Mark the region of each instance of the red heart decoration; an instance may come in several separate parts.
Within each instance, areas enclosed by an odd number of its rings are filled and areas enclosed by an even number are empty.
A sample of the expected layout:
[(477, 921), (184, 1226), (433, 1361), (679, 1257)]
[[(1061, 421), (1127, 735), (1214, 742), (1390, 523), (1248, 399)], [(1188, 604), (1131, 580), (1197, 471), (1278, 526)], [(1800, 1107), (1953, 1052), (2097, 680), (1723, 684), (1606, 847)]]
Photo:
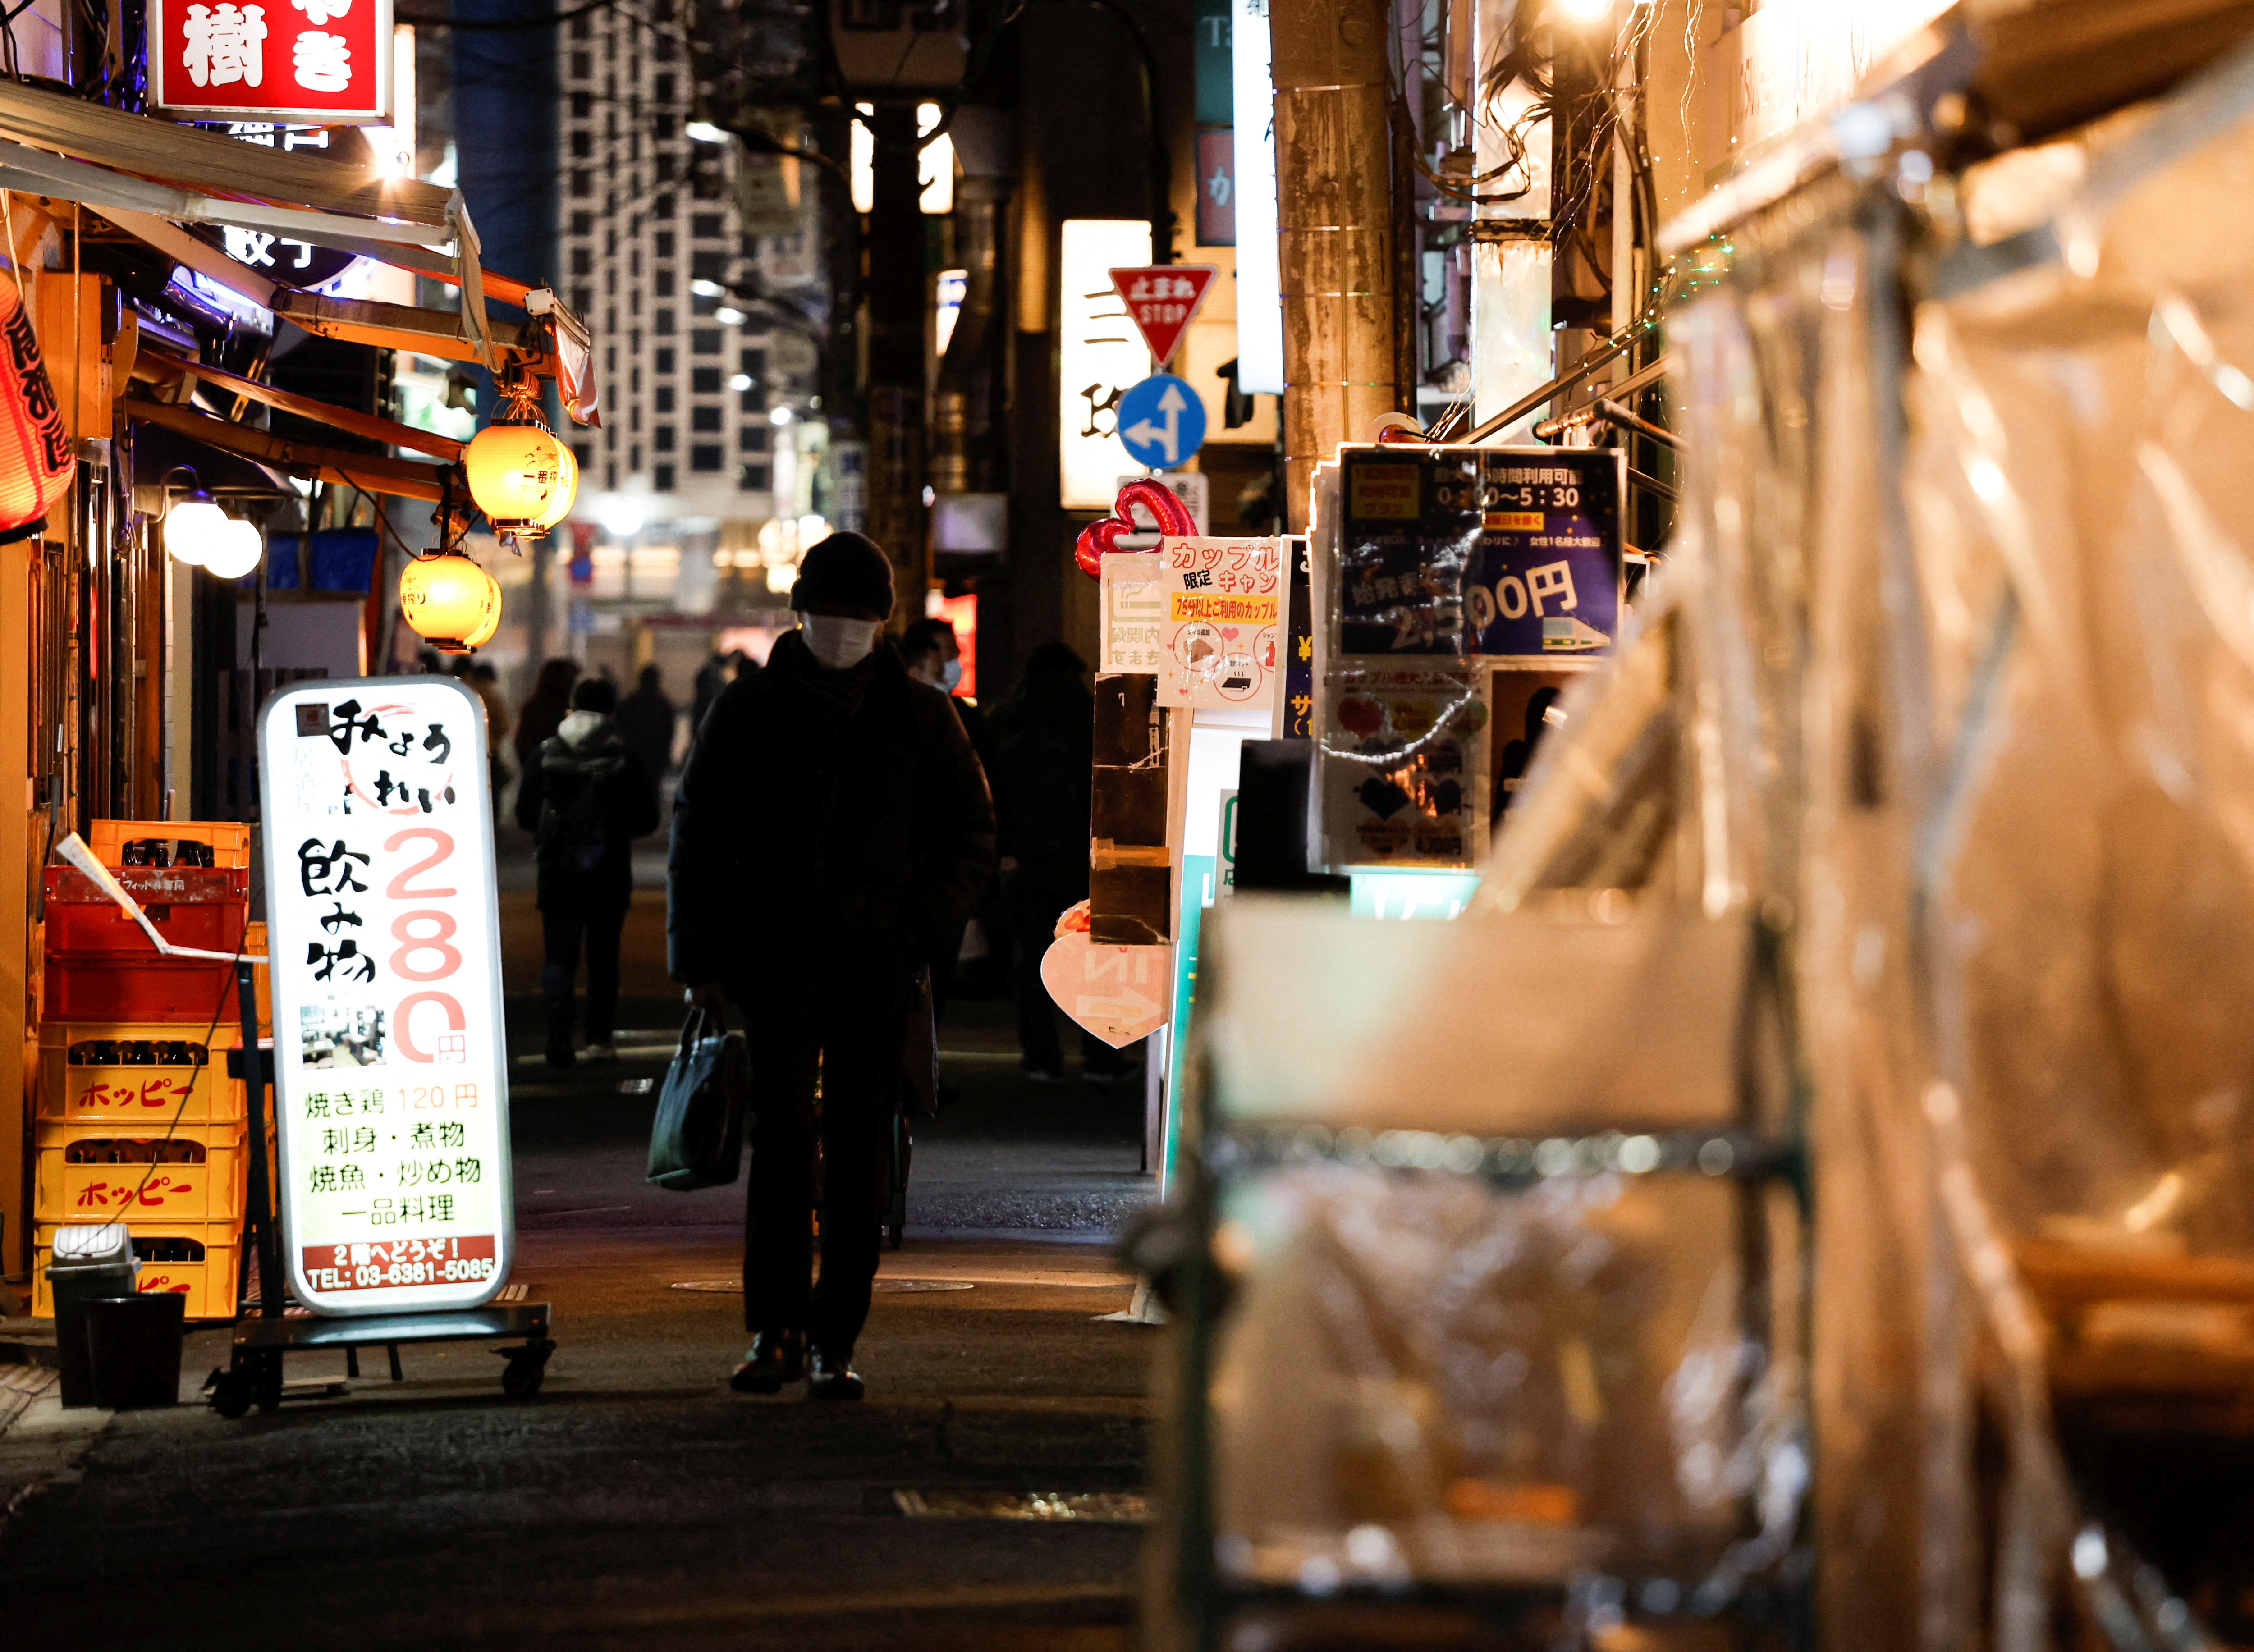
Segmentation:
[(1357, 737), (1367, 737), (1382, 727), (1385, 720), (1385, 710), (1382, 705), (1373, 699), (1357, 696), (1350, 696), (1340, 701), (1337, 711), (1338, 721)]
[(1112, 514), (1088, 525), (1075, 540), (1074, 559), (1081, 570), (1092, 578), (1100, 578), (1101, 558), (1115, 550), (1119, 536), (1143, 532), (1132, 521), (1133, 507), (1139, 503), (1152, 513), (1162, 535), (1186, 536), (1196, 534), (1195, 518), (1174, 493), (1153, 480), (1143, 477), (1126, 483), (1116, 494)]

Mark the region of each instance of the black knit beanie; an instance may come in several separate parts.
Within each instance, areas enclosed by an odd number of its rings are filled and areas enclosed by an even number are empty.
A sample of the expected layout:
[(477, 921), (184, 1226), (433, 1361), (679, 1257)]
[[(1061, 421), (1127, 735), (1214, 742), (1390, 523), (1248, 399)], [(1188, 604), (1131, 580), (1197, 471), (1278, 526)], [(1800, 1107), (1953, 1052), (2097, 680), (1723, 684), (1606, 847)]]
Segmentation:
[(860, 533), (844, 529), (830, 535), (805, 552), (791, 594), (791, 607), (802, 611), (809, 602), (836, 603), (865, 610), (882, 619), (889, 616), (893, 604), (893, 579), (891, 562), (873, 542)]

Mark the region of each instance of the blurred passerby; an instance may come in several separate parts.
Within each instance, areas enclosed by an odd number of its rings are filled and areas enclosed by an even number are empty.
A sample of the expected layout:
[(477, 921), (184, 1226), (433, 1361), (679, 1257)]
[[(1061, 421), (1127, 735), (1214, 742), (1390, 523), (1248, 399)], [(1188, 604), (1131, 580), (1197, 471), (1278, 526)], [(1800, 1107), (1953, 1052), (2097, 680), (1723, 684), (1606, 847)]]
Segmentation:
[(573, 1066), (574, 991), (583, 941), (587, 957), (586, 1054), (591, 1061), (615, 1060), (612, 1040), (620, 973), (620, 944), (632, 891), (631, 840), (653, 831), (658, 823), (656, 785), (615, 724), (616, 687), (600, 677), (583, 680), (572, 688), (571, 709), (526, 767), (514, 808), (519, 825), (535, 833), (538, 858), (537, 898), (544, 932), (542, 990), (547, 1012), (546, 1059), (552, 1067)]
[(660, 780), (670, 771), (677, 709), (663, 690), (662, 669), (653, 663), (641, 668), (636, 690), (620, 703), (616, 717), (621, 733), (652, 779)]
[[(959, 642), (952, 626), (943, 619), (926, 618), (906, 626), (897, 645), (911, 677), (948, 695), (984, 767), (989, 757), (985, 721), (976, 702), (956, 695), (963, 675)], [(942, 961), (934, 964), (930, 976), (934, 1020), (942, 1016), (950, 993), (952, 974), (962, 945), (963, 931), (960, 928), (947, 942)]]
[(503, 757), (509, 721), (508, 705), (500, 687), (497, 670), (487, 662), (458, 662), (453, 675), (478, 696), (485, 714), (492, 807), (498, 820), (507, 781), (511, 773)]
[[(808, 550), (791, 595), (802, 627), (778, 639), (765, 669), (739, 676), (716, 700), (690, 752), (676, 798), (669, 878), (669, 962), (692, 1001), (713, 1013), (744, 1017), (752, 1060), (752, 1147), (744, 1283), (746, 1323), (754, 1340), (730, 1382), (740, 1392), (771, 1392), (806, 1374), (812, 1398), (858, 1399), (864, 1388), (850, 1361), (868, 1310), (879, 1242), (878, 1181), (888, 1129), (903, 1092), (903, 1050), (915, 969), (930, 963), (960, 928), (992, 871), (993, 825), (986, 785), (965, 733), (943, 694), (914, 681), (880, 628), (893, 603), (891, 562), (867, 537), (844, 531)], [(816, 1144), (822, 1154), (822, 1276), (814, 1289), (811, 1236)]]
[(542, 745), (556, 732), (570, 710), (572, 688), (581, 672), (578, 662), (567, 657), (551, 658), (541, 666), (533, 687), (522, 709), (513, 738), (519, 774), (528, 774)]
[[(1023, 1069), (1034, 1082), (1056, 1082), (1063, 1077), (1064, 1060), (1056, 1008), (1040, 974), (1059, 915), (1088, 894), (1094, 704), (1082, 658), (1066, 644), (1053, 641), (1035, 648), (1016, 690), (994, 708), (989, 722), (992, 753), (990, 767), (997, 812), (1001, 889), (1013, 948), (1013, 977)], [(1083, 1033), (1083, 1075), (1100, 1082), (1116, 1081), (1129, 1070), (1117, 1051)]]

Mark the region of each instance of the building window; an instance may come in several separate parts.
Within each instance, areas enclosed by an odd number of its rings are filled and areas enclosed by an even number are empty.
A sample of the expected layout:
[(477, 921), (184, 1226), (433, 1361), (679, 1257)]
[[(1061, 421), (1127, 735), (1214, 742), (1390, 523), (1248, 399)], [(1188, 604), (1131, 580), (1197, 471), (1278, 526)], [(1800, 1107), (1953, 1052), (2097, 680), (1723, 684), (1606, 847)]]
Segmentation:
[(702, 433), (718, 433), (722, 429), (722, 410), (715, 405), (699, 405), (692, 408), (691, 428), (693, 431)]
[[(690, 179), (693, 198), (701, 200), (714, 200), (722, 197), (724, 180), (716, 167), (707, 167), (696, 170)], [(718, 239), (724, 233), (718, 227), (719, 220), (717, 215), (699, 214), (697, 222), (710, 221), (715, 227), (709, 231), (698, 230), (699, 234)]]
[(701, 472), (719, 472), (723, 467), (723, 448), (718, 444), (694, 444), (690, 451), (691, 470)]
[(697, 367), (691, 369), (692, 392), (700, 395), (718, 395), (722, 388), (720, 368), (711, 367)]
[(584, 472), (591, 468), (592, 461), (592, 450), (591, 444), (584, 443), (570, 444), (577, 466)]
[(577, 79), (584, 80), (592, 78), (592, 60), (589, 52), (576, 50), (570, 53), (570, 74)]
[(586, 40), (591, 38), (591, 19), (585, 13), (572, 18), (571, 24), (570, 38), (574, 40)]
[(655, 387), (654, 400), (654, 410), (660, 413), (671, 413), (676, 410), (676, 393), (675, 387), (668, 384)]
[(712, 315), (717, 312), (720, 301), (718, 295), (692, 295), (691, 304), (693, 315), (701, 317)]
[(676, 239), (675, 232), (669, 229), (658, 231), (654, 237), (654, 256), (661, 260), (668, 260), (676, 256)]
[(592, 133), (585, 128), (579, 128), (572, 130), (570, 136), (570, 148), (572, 158), (578, 159), (591, 158), (592, 154)]
[[(675, 216), (675, 199), (670, 192), (656, 194), (652, 202), (652, 216), (656, 219), (669, 220)], [(660, 248), (661, 256), (669, 256), (669, 243)]]
[(702, 355), (717, 355), (722, 352), (722, 332), (718, 329), (692, 329), (691, 335), (693, 354)]
[(671, 493), (676, 489), (676, 467), (671, 464), (662, 464), (654, 466), (654, 490), (660, 493)]
[(739, 410), (745, 414), (765, 414), (767, 410), (767, 394), (765, 387), (755, 381), (752, 385), (739, 393), (738, 403)]
[(570, 193), (574, 199), (586, 199), (592, 196), (592, 180), (590, 172), (584, 168), (574, 168), (570, 174)]
[(639, 472), (642, 467), (642, 449), (640, 444), (634, 444), (629, 450), (629, 470)]
[(656, 374), (662, 375), (671, 375), (676, 372), (676, 352), (672, 346), (659, 348), (654, 354), (654, 369)]
[(630, 379), (630, 387), (632, 394), (639, 396), (642, 388), (642, 372), (640, 365), (636, 365), (631, 369)]
[(592, 236), (593, 230), (593, 215), (591, 211), (576, 210), (571, 214), (570, 232), (573, 235), (583, 237)]
[(764, 379), (766, 370), (766, 352), (762, 348), (745, 348), (738, 353), (738, 372), (758, 382)]
[(653, 84), (653, 102), (659, 104), (673, 104), (676, 101), (676, 77), (669, 73), (655, 75)]
[(616, 492), (618, 486), (618, 466), (613, 463), (606, 464), (605, 470), (605, 486), (606, 491)]
[(653, 445), (655, 452), (661, 453), (669, 453), (676, 451), (676, 428), (668, 424), (662, 424), (654, 427)]
[[(671, 307), (661, 307), (654, 312), (654, 332), (662, 336), (671, 336), (676, 331), (676, 312)], [(640, 298), (638, 290), (635, 297)]]
[(745, 464), (738, 466), (737, 475), (737, 485), (740, 492), (766, 492), (769, 487), (769, 469), (764, 464)]
[(629, 409), (629, 431), (639, 434), (641, 429), (641, 409), (639, 403), (635, 403)]
[[(638, 318), (641, 312), (642, 290), (639, 286), (634, 286), (629, 293), (629, 314)], [(668, 313), (661, 311), (660, 315)], [(661, 331), (667, 330), (661, 327)]]
[(698, 239), (720, 239), (724, 234), (721, 214), (710, 213), (698, 213), (691, 216), (691, 235)]
[(571, 305), (575, 312), (583, 319), (592, 313), (595, 296), (592, 287), (583, 285), (573, 287), (572, 292)]
[(769, 451), (770, 430), (766, 424), (746, 424), (738, 428), (738, 449), (746, 453), (765, 453)]
[(574, 276), (584, 276), (592, 273), (592, 248), (582, 247), (573, 248), (570, 253), (570, 271)]
[(570, 94), (570, 113), (573, 119), (584, 121), (592, 119), (592, 94), (585, 91), (577, 91)]
[(676, 276), (675, 270), (668, 266), (661, 266), (654, 271), (654, 290), (657, 296), (666, 298), (675, 297), (676, 292)]
[(725, 280), (728, 256), (724, 251), (700, 249), (691, 253), (691, 272), (694, 278), (718, 282)]
[(661, 184), (668, 184), (675, 181), (675, 156), (668, 152), (661, 151), (654, 158), (654, 181)]

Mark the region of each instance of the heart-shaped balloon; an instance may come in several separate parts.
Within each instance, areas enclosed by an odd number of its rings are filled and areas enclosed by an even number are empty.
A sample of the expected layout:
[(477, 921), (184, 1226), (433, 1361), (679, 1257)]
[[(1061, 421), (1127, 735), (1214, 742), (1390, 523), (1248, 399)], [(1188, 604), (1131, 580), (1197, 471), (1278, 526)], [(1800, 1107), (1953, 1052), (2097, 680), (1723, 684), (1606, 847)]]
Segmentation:
[(1162, 535), (1181, 537), (1197, 534), (1195, 517), (1172, 491), (1151, 478), (1138, 478), (1125, 483), (1116, 494), (1112, 514), (1088, 525), (1076, 538), (1074, 558), (1082, 570), (1092, 578), (1101, 578), (1101, 558), (1117, 549), (1116, 542), (1122, 536), (1146, 532), (1133, 522), (1134, 507), (1139, 503), (1152, 514)]

